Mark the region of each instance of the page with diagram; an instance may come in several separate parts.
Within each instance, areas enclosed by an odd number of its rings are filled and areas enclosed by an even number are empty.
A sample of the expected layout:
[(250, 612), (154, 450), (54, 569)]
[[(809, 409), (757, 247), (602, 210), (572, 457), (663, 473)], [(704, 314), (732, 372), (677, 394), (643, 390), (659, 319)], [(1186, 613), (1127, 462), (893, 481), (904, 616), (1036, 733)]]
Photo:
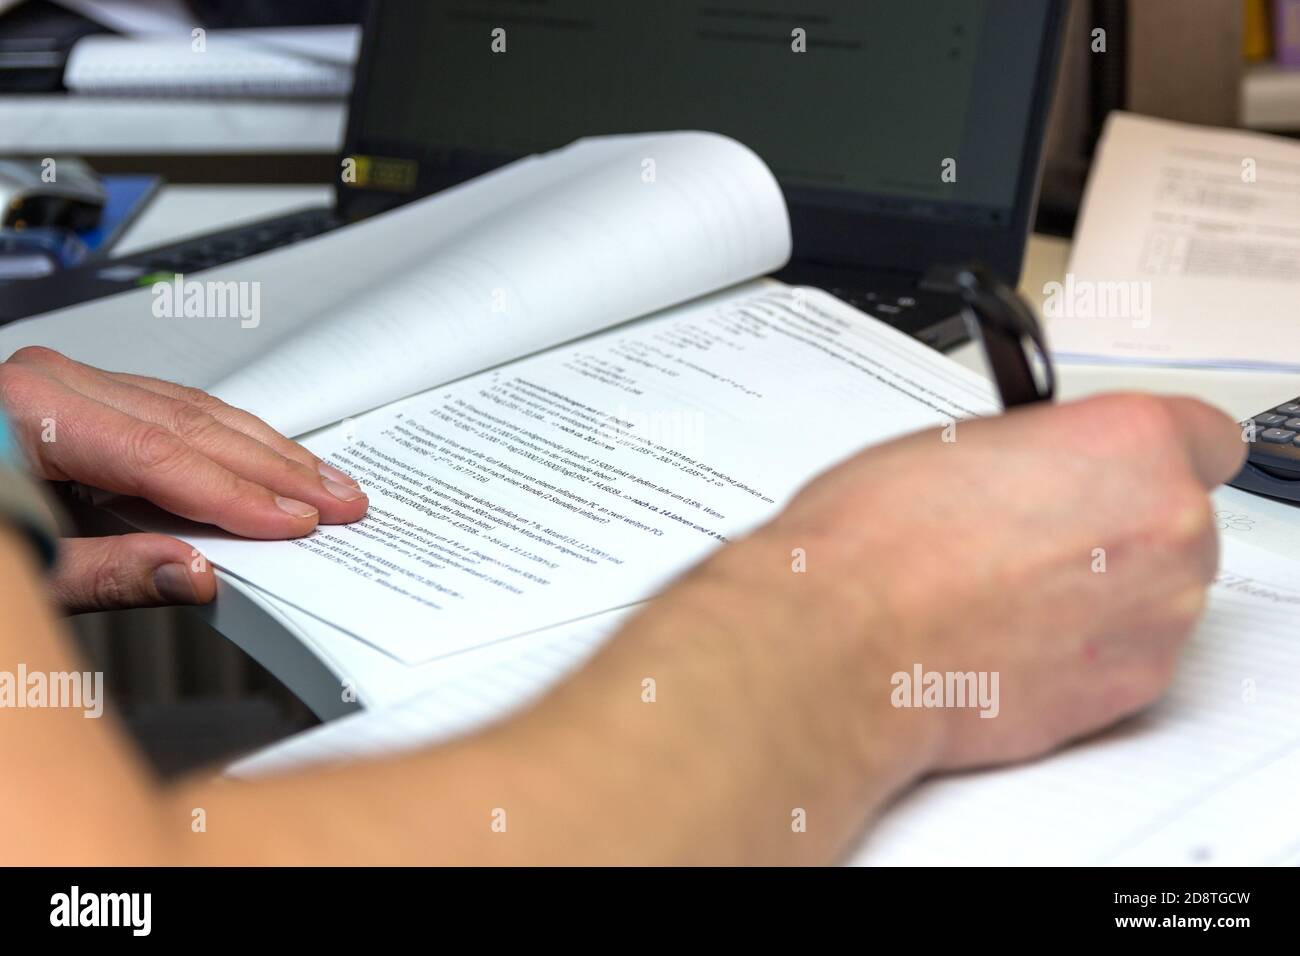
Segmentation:
[(1042, 289), (1049, 342), (1058, 360), (1069, 361), (1300, 370), (1300, 345), (1292, 333), (1295, 304), (1300, 296), (1300, 144), (1282, 137), (1184, 124), (1115, 112), (1109, 117), (1089, 179), (1066, 277)]

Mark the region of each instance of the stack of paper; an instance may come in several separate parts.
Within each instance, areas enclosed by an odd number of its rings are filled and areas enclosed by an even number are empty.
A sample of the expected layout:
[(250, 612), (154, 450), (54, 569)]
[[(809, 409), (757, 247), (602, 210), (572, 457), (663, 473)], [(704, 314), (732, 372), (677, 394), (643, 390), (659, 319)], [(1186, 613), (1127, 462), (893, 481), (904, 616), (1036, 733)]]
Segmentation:
[(183, 34), (132, 36), (92, 35), (77, 41), (69, 56), (63, 80), (73, 92), (115, 95), (180, 96), (343, 97), (349, 92), (360, 38), (359, 28), (351, 26), (333, 27), (270, 28), (229, 31), (188, 31)]
[(1300, 144), (1278, 137), (1186, 125), (1117, 113), (1110, 117), (1093, 167), (1065, 281), (1049, 283), (1042, 291), (1049, 340), (1058, 360), (1075, 361), (1300, 370), (1300, 338), (1294, 330), (1296, 305), (1300, 302)]

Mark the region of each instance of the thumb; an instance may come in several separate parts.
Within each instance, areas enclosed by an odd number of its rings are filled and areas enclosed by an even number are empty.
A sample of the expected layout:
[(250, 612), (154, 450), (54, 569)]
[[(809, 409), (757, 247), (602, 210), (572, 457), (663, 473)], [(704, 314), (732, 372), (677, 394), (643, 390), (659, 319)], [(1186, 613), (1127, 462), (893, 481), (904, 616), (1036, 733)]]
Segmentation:
[(206, 560), (188, 544), (163, 535), (142, 533), (96, 538), (66, 538), (61, 540), (59, 559), (48, 585), (52, 600), (70, 613), (138, 607), (208, 603), (215, 595), (215, 577)]

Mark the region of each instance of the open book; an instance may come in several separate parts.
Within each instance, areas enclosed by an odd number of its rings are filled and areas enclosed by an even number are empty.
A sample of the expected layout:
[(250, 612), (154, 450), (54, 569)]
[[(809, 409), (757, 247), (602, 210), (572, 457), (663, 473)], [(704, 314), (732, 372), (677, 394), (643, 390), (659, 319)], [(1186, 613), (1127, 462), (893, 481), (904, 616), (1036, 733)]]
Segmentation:
[(328, 425), (305, 440), (310, 448), (363, 483), (372, 504), (365, 520), (285, 542), (248, 541), (153, 514), (134, 500), (112, 505), (136, 524), (182, 535), (225, 571), (411, 665), (643, 600), (722, 543), (770, 517), (813, 475), (871, 442), (995, 409), (986, 381), (907, 337), (818, 291), (752, 279), (783, 264), (790, 251), (789, 225), (779, 187), (758, 157), (732, 141), (711, 134), (681, 133), (585, 141), (545, 157), (523, 161), (470, 185), (397, 212), (402, 234), (385, 225), (400, 267), (292, 330), (231, 325), (228, 335), (263, 335), (269, 346), (208, 386), (214, 393), (294, 435)]
[(680, 133), (585, 140), (545, 156), (530, 158), (396, 213), (400, 230), (375, 237), (391, 258), (384, 271), (356, 293), (209, 389), (232, 403), (253, 410), (292, 436), (540, 350), (684, 302), (768, 272), (782, 265), (790, 253), (790, 230), (781, 190), (759, 157), (733, 141), (710, 133)]

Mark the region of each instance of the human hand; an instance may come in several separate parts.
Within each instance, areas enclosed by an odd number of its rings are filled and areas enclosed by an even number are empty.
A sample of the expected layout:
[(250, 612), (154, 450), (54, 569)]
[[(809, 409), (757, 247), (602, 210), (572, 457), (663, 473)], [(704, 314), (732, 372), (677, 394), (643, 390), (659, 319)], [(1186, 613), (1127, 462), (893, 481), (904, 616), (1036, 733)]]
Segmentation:
[[(111, 492), (141, 497), (173, 513), (250, 538), (279, 539), (305, 536), (318, 525), (352, 522), (364, 516), (369, 503), (356, 482), (255, 417), (198, 390), (155, 379), (99, 370), (42, 347), (19, 349), (0, 366), (0, 401), (35, 476), (56, 482), (76, 481)], [(132, 534), (110, 537), (65, 539), (50, 587), (54, 600), (71, 611), (206, 602), (215, 597), (215, 580), (207, 563), (186, 543), (158, 534)]]
[(897, 720), (928, 724), (933, 745), (924, 770), (957, 768), (1033, 757), (1141, 709), (1157, 698), (1171, 680), (1180, 649), (1198, 617), (1217, 566), (1217, 540), (1207, 491), (1233, 475), (1246, 454), (1239, 428), (1226, 416), (1193, 399), (1111, 394), (1074, 403), (1018, 409), (998, 418), (959, 423), (950, 443), (936, 429), (868, 450), (811, 482), (757, 537), (771, 539), (778, 554), (805, 549), (808, 579), (820, 578), (819, 601), (840, 593), (846, 607), (872, 609), (849, 639), (863, 642), (871, 671), (848, 674), (860, 693), (891, 696), (893, 673), (923, 671), (999, 673), (998, 716), (981, 720), (978, 707), (901, 710)]

